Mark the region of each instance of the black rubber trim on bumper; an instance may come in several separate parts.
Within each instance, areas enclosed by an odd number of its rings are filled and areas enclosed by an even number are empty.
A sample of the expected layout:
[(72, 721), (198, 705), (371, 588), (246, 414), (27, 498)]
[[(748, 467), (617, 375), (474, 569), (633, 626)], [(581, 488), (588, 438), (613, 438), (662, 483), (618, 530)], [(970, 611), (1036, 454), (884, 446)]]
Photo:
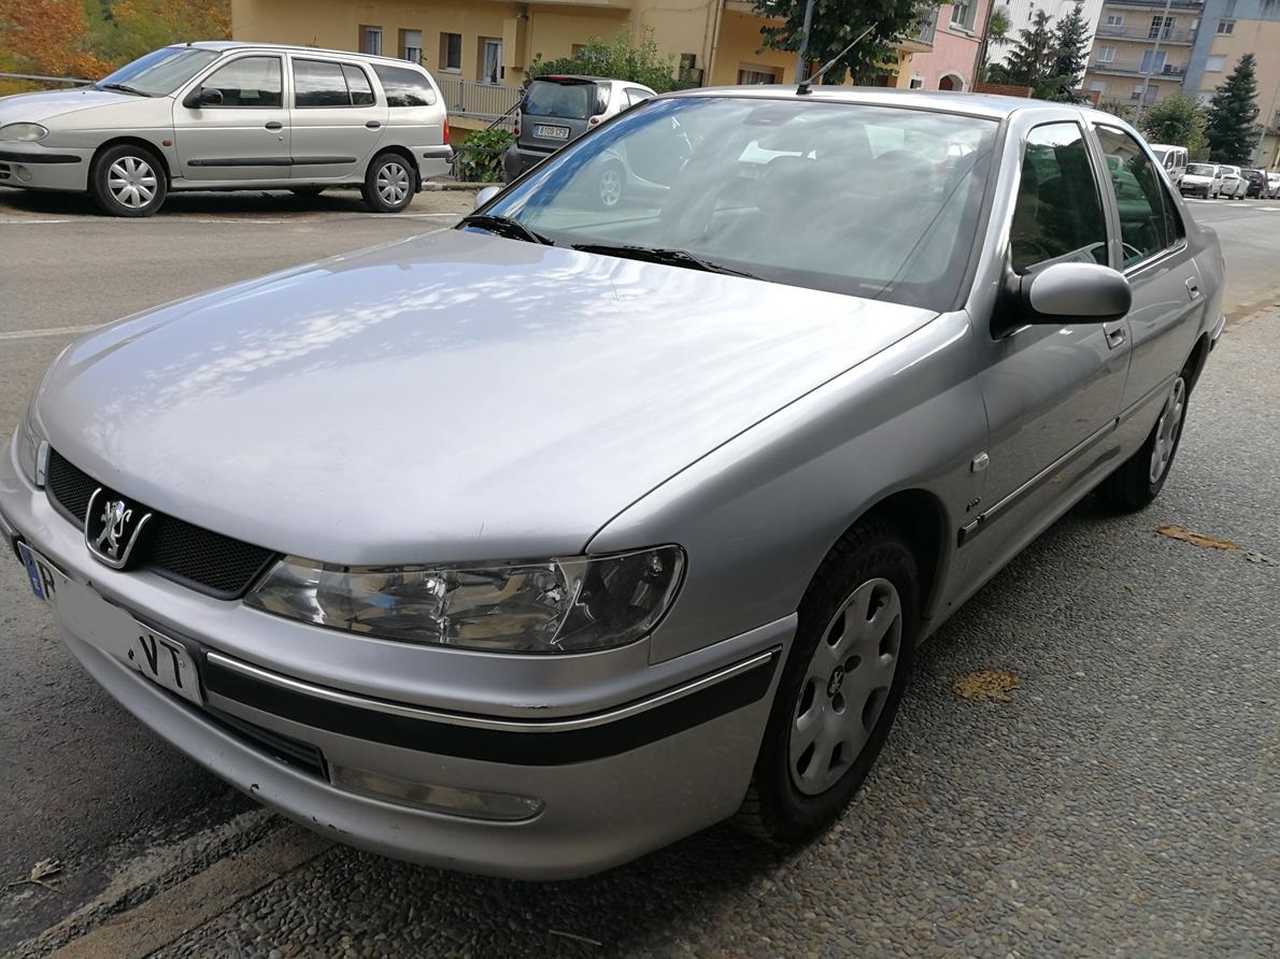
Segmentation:
[(78, 156), (69, 154), (31, 154), (9, 151), (0, 151), (0, 161), (6, 161), (24, 164), (65, 164), (81, 162), (82, 158)]
[(429, 753), (522, 766), (554, 766), (594, 760), (616, 755), (679, 733), (761, 700), (769, 690), (780, 654), (776, 649), (770, 657), (749, 669), (677, 699), (609, 723), (578, 729), (542, 732), (484, 729), (391, 714), (383, 711), (327, 701), (253, 678), (206, 658), (202, 676), (206, 691), (290, 721), (351, 737)]

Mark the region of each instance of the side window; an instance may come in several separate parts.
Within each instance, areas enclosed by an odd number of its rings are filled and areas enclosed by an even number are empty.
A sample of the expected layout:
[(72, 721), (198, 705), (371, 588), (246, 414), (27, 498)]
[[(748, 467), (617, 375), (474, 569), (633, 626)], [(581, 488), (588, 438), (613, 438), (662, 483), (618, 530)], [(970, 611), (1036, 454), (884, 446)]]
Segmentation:
[(1137, 141), (1121, 129), (1100, 125), (1095, 128), (1103, 149), (1120, 220), (1124, 266), (1129, 266), (1148, 258), (1177, 242), (1184, 233), (1178, 212), (1168, 197), (1162, 178)]
[(414, 70), (374, 64), (373, 68), (381, 83), (390, 107), (419, 107), (433, 105), (436, 99), (434, 91), (430, 83), (424, 75)]
[(629, 104), (633, 106), (646, 100), (652, 97), (653, 95), (642, 89), (636, 88), (627, 88), (626, 93)]
[(1031, 131), (1026, 144), (1011, 233), (1011, 255), (1013, 269), (1020, 274), (1049, 261), (1093, 262), (1105, 265), (1108, 261), (1106, 228), (1099, 191), (1081, 129), (1076, 123), (1056, 123), (1037, 127)]
[(354, 65), (344, 64), (342, 69), (350, 94), (351, 104), (357, 106), (367, 106), (375, 103), (375, 97), (369, 80), (364, 70)]
[(333, 62), (295, 59), (293, 63), (294, 101), (296, 107), (303, 108), (346, 106), (352, 105), (341, 65)]
[(200, 84), (206, 90), (216, 89), (222, 94), (222, 107), (273, 107), (278, 108), (282, 106), (282, 71), (280, 57), (242, 57), (215, 71)]

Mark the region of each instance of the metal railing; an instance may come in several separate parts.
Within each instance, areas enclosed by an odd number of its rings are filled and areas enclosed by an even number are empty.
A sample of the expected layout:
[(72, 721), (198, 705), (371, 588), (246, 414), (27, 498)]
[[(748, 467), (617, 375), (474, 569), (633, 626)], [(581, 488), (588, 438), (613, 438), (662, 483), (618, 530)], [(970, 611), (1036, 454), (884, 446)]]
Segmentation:
[(435, 78), (445, 99), (445, 105), (450, 115), (464, 116), (489, 121), (500, 121), (500, 125), (510, 129), (513, 123), (510, 115), (521, 100), (521, 91), (518, 87), (490, 84), (453, 77), (442, 76), (437, 73)]
[(937, 24), (938, 10), (937, 6), (929, 6), (921, 15), (916, 32), (910, 37), (918, 42), (931, 45), (934, 41)]
[(75, 78), (0, 72), (0, 81), (18, 81), (27, 83), (60, 84), (72, 86), (82, 86), (91, 84), (96, 81), (80, 78)]
[(1143, 42), (1153, 42), (1158, 40), (1163, 43), (1191, 43), (1195, 37), (1195, 31), (1190, 28), (1176, 28), (1159, 31), (1159, 36), (1151, 36), (1151, 28), (1147, 26), (1115, 26), (1099, 25), (1096, 31), (1097, 36), (1101, 37), (1122, 39)]
[(1144, 68), (1140, 62), (1115, 60), (1111, 61), (1092, 60), (1088, 65), (1088, 69), (1097, 72), (1121, 73), (1137, 76), (1149, 75), (1153, 78), (1168, 77), (1180, 78), (1184, 76), (1187, 69), (1185, 65), (1177, 64), (1165, 64), (1156, 69)]

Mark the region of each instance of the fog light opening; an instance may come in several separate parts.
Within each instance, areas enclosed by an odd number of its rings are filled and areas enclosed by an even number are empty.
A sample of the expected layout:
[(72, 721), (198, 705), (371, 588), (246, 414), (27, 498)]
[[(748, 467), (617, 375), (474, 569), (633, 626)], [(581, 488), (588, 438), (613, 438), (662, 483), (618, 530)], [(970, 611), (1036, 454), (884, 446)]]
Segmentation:
[(331, 781), (336, 787), (355, 793), (405, 806), (467, 818), (501, 822), (516, 822), (531, 819), (540, 814), (546, 804), (535, 798), (410, 781), (380, 773), (332, 764)]
[(20, 164), (16, 164), (11, 169), (19, 179), (29, 183), (31, 179), (31, 171), (24, 165)]

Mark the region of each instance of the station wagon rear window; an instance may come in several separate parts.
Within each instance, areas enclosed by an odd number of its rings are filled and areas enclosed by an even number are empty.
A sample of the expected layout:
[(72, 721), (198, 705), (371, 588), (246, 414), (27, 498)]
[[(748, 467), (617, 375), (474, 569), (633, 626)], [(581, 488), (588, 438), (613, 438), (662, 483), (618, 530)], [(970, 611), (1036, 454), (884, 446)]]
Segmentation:
[(435, 103), (435, 92), (427, 78), (414, 70), (375, 64), (373, 68), (382, 85), (390, 107), (414, 107), (429, 106)]

